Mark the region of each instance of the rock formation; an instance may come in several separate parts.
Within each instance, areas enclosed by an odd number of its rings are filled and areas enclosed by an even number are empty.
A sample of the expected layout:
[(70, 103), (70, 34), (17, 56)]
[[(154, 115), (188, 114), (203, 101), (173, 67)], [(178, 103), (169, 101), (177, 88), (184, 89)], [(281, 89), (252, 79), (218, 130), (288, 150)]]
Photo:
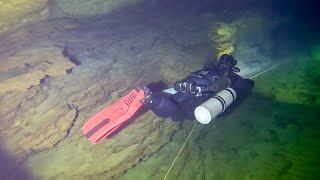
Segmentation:
[(47, 18), (49, 14), (48, 7), (48, 0), (20, 0), (18, 1), (14, 0), (11, 0), (7, 1), (0, 1), (0, 34), (13, 31), (21, 27)]
[[(160, 73), (162, 70), (166, 70), (172, 60), (187, 55), (179, 51), (173, 41), (159, 35), (163, 31), (155, 31), (155, 27), (144, 24), (130, 24), (134, 26), (111, 24), (104, 21), (82, 24), (75, 20), (65, 19), (59, 19), (50, 21), (45, 21), (23, 29), (1, 38), (0, 52), (1, 68), (0, 120), (2, 124), (0, 128), (1, 147), (7, 151), (16, 166), (5, 172), (4, 178), (15, 178), (15, 172), (26, 169), (30, 178), (76, 178), (80, 177), (89, 178), (105, 178), (118, 177), (139, 162), (142, 158), (155, 152), (170, 140), (171, 136), (178, 130), (178, 124), (169, 120), (158, 119), (152, 112), (145, 113), (111, 139), (107, 139), (98, 145), (91, 145), (82, 134), (81, 127), (88, 118), (116, 99), (125, 94), (132, 88), (142, 83), (165, 79), (161, 77), (169, 76), (168, 81), (172, 81), (173, 75)], [(110, 28), (105, 29), (106, 23)]]
[(226, 53), (230, 53), (234, 55), (238, 60), (238, 65), (242, 71), (240, 74), (247, 76), (254, 73), (259, 71), (271, 65), (273, 60), (275, 60), (276, 56), (275, 50), (277, 46), (273, 40), (272, 33), (278, 25), (285, 20), (273, 17), (266, 17), (264, 13), (260, 13), (254, 12), (243, 12), (236, 14), (232, 21), (225, 22), (221, 22), (220, 18), (211, 18), (210, 27), (208, 36), (216, 50), (217, 51), (216, 56), (218, 57), (222, 54)]
[(142, 0), (130, 0), (132, 1), (124, 0), (119, 0), (115, 1), (111, 0), (94, 0), (90, 1), (74, 0), (73, 1), (67, 0), (56, 0), (57, 5), (65, 12), (70, 15), (74, 17), (88, 17), (96, 15), (102, 15), (108, 13), (109, 13), (120, 8), (126, 7), (144, 1)]
[[(73, 17), (87, 17), (96, 15), (89, 10), (97, 8), (97, 13), (104, 13), (111, 9), (102, 6), (102, 1), (89, 1), (82, 4), (76, 4), (83, 1), (66, 1), (58, 0), (54, 3), (73, 18), (60, 18), (42, 21), (9, 34), (0, 38), (0, 102), (0, 130), (1, 144), (0, 150), (4, 149), (11, 157), (17, 167), (12, 167), (6, 176), (13, 179), (16, 171), (20, 169), (27, 170), (31, 177), (46, 179), (51, 178), (72, 179), (85, 178), (101, 178), (106, 179), (120, 176), (168, 143), (179, 128), (179, 124), (168, 119), (160, 119), (150, 112), (143, 114), (123, 130), (112, 138), (104, 140), (101, 144), (92, 145), (82, 136), (81, 127), (84, 122), (94, 114), (138, 85), (161, 80), (171, 83), (182, 78), (187, 74), (202, 67), (205, 58), (210, 50), (207, 30), (200, 24), (198, 16), (180, 11), (170, 11), (166, 8), (145, 8), (123, 11), (97, 18), (92, 21), (82, 21)], [(238, 45), (243, 41), (235, 42), (234, 37), (242, 30), (236, 23), (232, 23), (231, 29), (225, 22), (221, 30), (215, 29), (216, 37), (221, 36), (219, 42), (230, 42), (228, 46), (236, 46), (235, 51), (239, 56), (235, 57), (247, 60), (248, 52), (242, 53), (237, 52)], [(122, 7), (123, 1), (104, 1), (103, 5), (117, 4)], [(256, 64), (248, 61), (244, 61), (254, 68), (261, 65), (259, 60)], [(254, 46), (252, 52), (256, 52), (255, 58), (262, 54)], [(232, 30), (235, 25), (236, 31)]]
[(106, 14), (112, 12), (121, 8), (136, 4), (144, 0), (122, 0), (118, 1), (108, 0), (96, 0), (90, 1), (72, 0), (73, 1), (65, 0), (6, 0), (4, 1), (0, 1), (0, 35), (6, 33), (12, 32), (22, 27), (50, 18), (63, 17), (67, 17), (80, 18)]
[[(62, 103), (58, 96), (43, 93), (43, 85), (52, 79), (63, 79), (67, 74), (75, 65), (68, 58), (64, 57), (62, 49), (54, 48), (41, 48), (37, 49), (26, 50), (7, 59), (1, 59), (0, 73), (1, 75), (0, 96), (3, 100), (1, 104), (1, 137), (5, 139), (3, 143), (8, 143), (7, 147), (15, 156), (18, 159), (28, 154), (33, 153), (51, 147), (66, 135), (78, 113), (76, 107)], [(38, 131), (41, 135), (39, 137)]]
[[(26, 168), (30, 172), (30, 176), (34, 178), (59, 177), (86, 177), (97, 178), (101, 175), (105, 178), (121, 175), (126, 170), (137, 164), (142, 157), (152, 154), (166, 143), (177, 129), (177, 125), (171, 121), (158, 119), (150, 112), (143, 115), (118, 134), (111, 139), (107, 140), (102, 144), (93, 146), (82, 136), (81, 127), (84, 121), (90, 116), (104, 107), (106, 103), (118, 98), (127, 91), (122, 89), (110, 81), (104, 80), (104, 76), (94, 73), (89, 68), (87, 72), (80, 69), (87, 67), (76, 66), (71, 60), (72, 54), (68, 54), (62, 49), (55, 47), (39, 47), (34, 49), (26, 50), (2, 61), (0, 74), (2, 78), (0, 95), (2, 104), (0, 110), (1, 122), (0, 133), (2, 140), (2, 145), (13, 156), (17, 166), (10, 170), (4, 177), (15, 177), (14, 171)], [(129, 78), (128, 83), (132, 83)]]
[(64, 57), (62, 50), (57, 48), (44, 48), (40, 49), (32, 50), (27, 50), (21, 53), (7, 59), (0, 59), (0, 73), (4, 75), (1, 78), (0, 90), (0, 94), (4, 94), (5, 92), (16, 91), (26, 91), (33, 86), (38, 86), (42, 83), (44, 83), (46, 79), (52, 76), (64, 76), (69, 71), (75, 66), (68, 58)]
[(236, 38), (235, 34), (237, 30), (237, 28), (235, 25), (231, 24), (217, 24), (218, 27), (214, 27), (214, 29), (209, 36), (211, 40), (215, 45), (217, 50), (217, 57), (219, 57), (223, 54), (231, 54), (234, 52), (236, 40), (234, 39)]

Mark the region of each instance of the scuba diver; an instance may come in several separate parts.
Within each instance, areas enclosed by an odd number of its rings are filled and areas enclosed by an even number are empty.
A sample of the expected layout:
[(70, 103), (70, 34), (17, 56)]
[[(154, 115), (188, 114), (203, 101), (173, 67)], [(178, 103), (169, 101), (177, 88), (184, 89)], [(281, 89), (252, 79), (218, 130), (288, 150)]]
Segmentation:
[(128, 94), (104, 109), (88, 120), (82, 127), (84, 135), (88, 138), (90, 142), (96, 144), (106, 137), (110, 137), (119, 131), (143, 111), (151, 110), (159, 117), (165, 118), (169, 117), (175, 121), (182, 121), (186, 119), (193, 120), (195, 119), (202, 124), (208, 124), (217, 116), (223, 113), (231, 104), (244, 98), (250, 93), (254, 85), (252, 80), (244, 78), (237, 74), (240, 70), (237, 66), (237, 61), (232, 55), (224, 54), (216, 61), (207, 62), (202, 69), (192, 73), (183, 79), (174, 83), (171, 89), (168, 85), (161, 81), (139, 88), (133, 90)]

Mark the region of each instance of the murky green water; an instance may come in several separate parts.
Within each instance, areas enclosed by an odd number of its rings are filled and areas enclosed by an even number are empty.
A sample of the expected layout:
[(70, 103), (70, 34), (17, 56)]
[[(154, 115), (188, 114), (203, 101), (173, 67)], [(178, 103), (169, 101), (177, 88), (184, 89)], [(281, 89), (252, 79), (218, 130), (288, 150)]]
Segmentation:
[[(106, 179), (142, 180), (147, 179), (190, 180), (200, 179), (235, 180), (249, 179), (256, 180), (284, 179), (315, 180), (320, 179), (320, 82), (320, 40), (318, 18), (310, 5), (305, 7), (297, 0), (285, 2), (271, 1), (248, 3), (252, 0), (234, 1), (230, 0), (216, 1), (202, 0), (198, 2), (190, 0), (170, 1), (148, 1), (119, 9), (111, 13), (101, 14), (98, 7), (109, 9), (108, 2), (92, 1), (90, 7), (81, 1), (72, 1), (68, 13), (68, 2), (63, 6), (56, 0), (52, 0), (48, 8), (53, 9), (48, 19), (23, 27), (15, 32), (0, 37), (0, 81), (9, 85), (1, 84), (0, 101), (1, 126), (0, 130), (0, 160), (0, 177), (12, 179)], [(195, 121), (187, 121), (180, 124), (169, 119), (158, 118), (150, 111), (142, 115), (113, 137), (97, 145), (90, 144), (84, 136), (81, 128), (86, 121), (108, 104), (139, 85), (162, 80), (170, 84), (201, 68), (207, 59), (213, 60), (221, 50), (229, 51), (237, 59), (242, 75), (249, 77), (271, 66), (280, 64), (276, 68), (254, 78), (255, 86), (251, 95), (239, 104), (226, 112), (214, 122), (207, 125), (195, 124)], [(71, 69), (65, 69), (65, 63), (56, 63), (57, 59), (74, 64)], [(194, 126), (194, 130), (178, 157), (177, 154)], [(56, 76), (47, 67), (52, 65), (62, 73)], [(29, 85), (16, 92), (15, 85)], [(24, 76), (36, 78), (30, 83), (23, 79)], [(89, 14), (85, 18), (71, 13)], [(39, 68), (41, 76), (37, 76)]]
[[(277, 68), (256, 78), (254, 91), (251, 96), (230, 112), (226, 114), (215, 122), (208, 125), (199, 125), (179, 157), (166, 179), (294, 179), (316, 179), (320, 177), (319, 169), (320, 135), (319, 131), (320, 125), (319, 119), (320, 115), (320, 60), (315, 49), (311, 56), (306, 54), (298, 57), (294, 57)], [(180, 132), (173, 137), (173, 141), (169, 143), (159, 151), (128, 172), (122, 179), (163, 179), (170, 165), (190, 130), (193, 122), (189, 122), (184, 128), (184, 132)]]

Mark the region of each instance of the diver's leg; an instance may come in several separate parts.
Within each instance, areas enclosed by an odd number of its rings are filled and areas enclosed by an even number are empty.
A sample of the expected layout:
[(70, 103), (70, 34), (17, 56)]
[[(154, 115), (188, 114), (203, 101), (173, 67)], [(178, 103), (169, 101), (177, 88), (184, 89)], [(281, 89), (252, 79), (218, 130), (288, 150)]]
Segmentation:
[(175, 121), (183, 121), (184, 119), (184, 114), (177, 103), (172, 99), (172, 94), (169, 94), (161, 91), (152, 94), (151, 97), (150, 101), (148, 105), (149, 107), (157, 116), (162, 117), (170, 117)]
[(155, 93), (161, 91), (165, 89), (168, 89), (169, 87), (166, 83), (162, 81), (157, 81), (159, 82), (153, 82), (147, 85), (146, 87), (153, 93)]
[(251, 91), (254, 86), (254, 81), (250, 79), (245, 79), (240, 76), (236, 75), (238, 76), (235, 76), (235, 80), (232, 85), (231, 87), (235, 90), (237, 94), (237, 98), (243, 98), (247, 96)]

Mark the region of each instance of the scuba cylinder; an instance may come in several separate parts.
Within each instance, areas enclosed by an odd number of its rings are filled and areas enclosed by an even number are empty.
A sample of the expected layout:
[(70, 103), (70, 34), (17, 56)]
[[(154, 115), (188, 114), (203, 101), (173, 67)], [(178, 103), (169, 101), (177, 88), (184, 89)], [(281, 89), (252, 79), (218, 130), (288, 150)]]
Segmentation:
[(227, 107), (235, 101), (237, 97), (237, 95), (236, 91), (232, 88), (227, 88), (214, 95), (210, 98), (197, 107), (195, 108), (194, 113), (196, 120), (202, 124), (207, 124), (211, 122), (217, 116), (225, 111)]

